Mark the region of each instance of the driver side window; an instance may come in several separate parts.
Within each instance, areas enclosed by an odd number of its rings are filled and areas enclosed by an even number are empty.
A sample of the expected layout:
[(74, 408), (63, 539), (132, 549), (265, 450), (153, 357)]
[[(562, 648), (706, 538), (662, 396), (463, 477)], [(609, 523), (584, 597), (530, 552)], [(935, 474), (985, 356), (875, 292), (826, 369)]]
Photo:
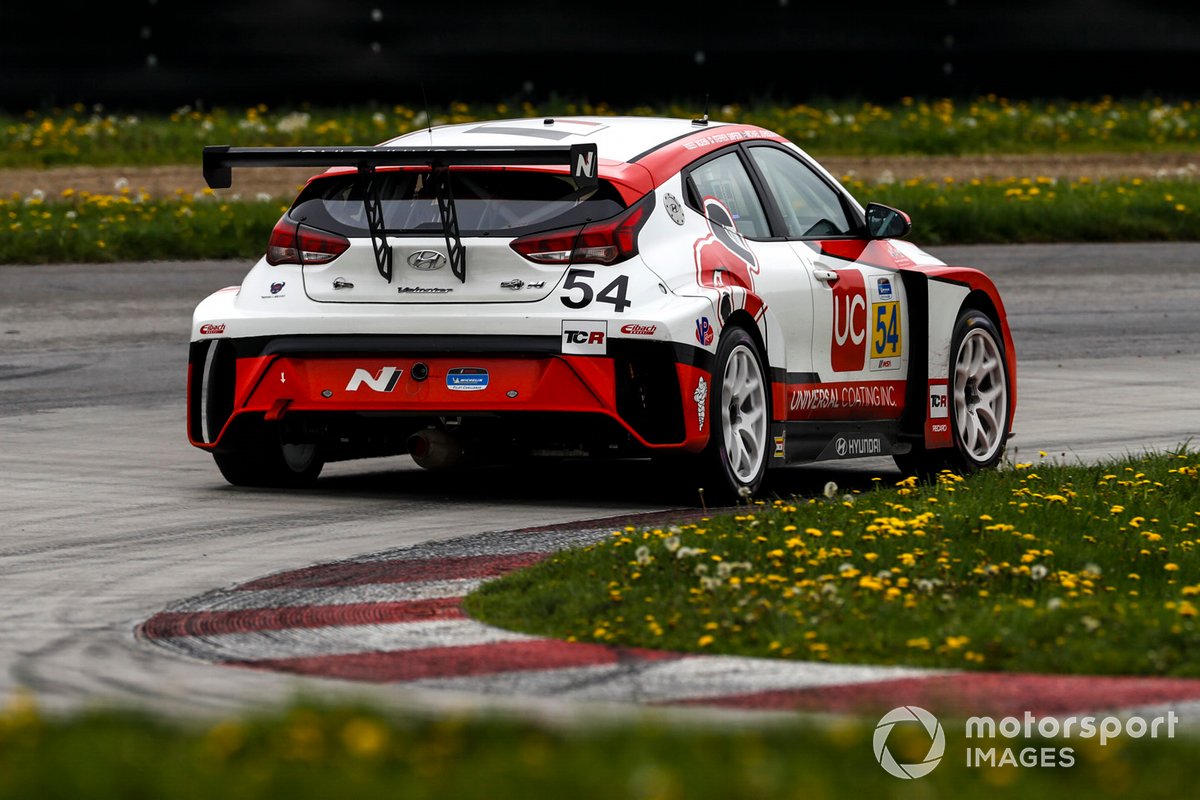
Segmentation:
[[(697, 196), (692, 199), (698, 209), (712, 220), (733, 228), (744, 236), (751, 238), (765, 238), (771, 236), (766, 215), (750, 178), (737, 153), (732, 152), (706, 162), (691, 171), (690, 180)], [(719, 218), (714, 218), (706, 207), (705, 198), (716, 198), (728, 211), (732, 225)]]
[(847, 236), (854, 231), (837, 193), (816, 174), (796, 158), (777, 148), (757, 146), (749, 148), (752, 158), (763, 176), (783, 217), (788, 238), (814, 238), (828, 236)]

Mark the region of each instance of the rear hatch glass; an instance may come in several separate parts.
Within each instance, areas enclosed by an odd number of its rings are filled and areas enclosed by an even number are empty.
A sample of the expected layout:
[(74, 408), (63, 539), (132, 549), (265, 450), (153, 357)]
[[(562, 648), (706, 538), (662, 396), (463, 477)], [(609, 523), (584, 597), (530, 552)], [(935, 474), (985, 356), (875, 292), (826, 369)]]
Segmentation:
[(317, 178), (302, 191), (289, 213), (291, 220), (350, 238), (351, 247), (331, 263), (303, 266), (306, 293), (313, 299), (324, 302), (419, 303), (526, 302), (538, 300), (549, 294), (565, 272), (566, 264), (534, 264), (508, 246), (516, 236), (583, 225), (617, 215), (626, 207), (615, 187), (602, 179), (597, 186), (580, 191), (566, 174), (514, 168), (452, 170), (450, 182), (466, 259), (465, 283), (454, 276), (446, 259), (447, 248), (430, 172), (426, 169), (382, 170), (377, 174), (386, 235), (393, 252), (393, 274), (390, 283), (377, 270), (367, 223), (360, 181), (355, 173)]

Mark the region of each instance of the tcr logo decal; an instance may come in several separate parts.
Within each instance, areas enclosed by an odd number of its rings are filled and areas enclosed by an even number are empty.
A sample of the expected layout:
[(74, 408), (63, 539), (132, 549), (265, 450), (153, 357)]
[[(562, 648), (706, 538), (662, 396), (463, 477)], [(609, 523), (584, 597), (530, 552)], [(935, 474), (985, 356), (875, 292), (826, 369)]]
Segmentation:
[(568, 330), (564, 332), (564, 339), (566, 343), (584, 345), (603, 345), (605, 341), (605, 333), (601, 331)]
[(862, 272), (856, 269), (837, 270), (839, 278), (833, 286), (832, 295), (833, 305), (831, 351), (831, 367), (836, 372), (859, 371), (863, 369), (865, 361), (868, 310), (865, 281)]
[(949, 415), (948, 388), (947, 384), (931, 384), (929, 388), (929, 405), (930, 403), (929, 416), (932, 419), (947, 419)]
[(384, 367), (374, 374), (365, 369), (356, 369), (345, 388), (346, 391), (357, 391), (364, 385), (376, 392), (393, 392), (402, 374), (403, 370), (397, 367)]
[(746, 291), (745, 309), (756, 319), (763, 305), (754, 293), (754, 276), (760, 272), (756, 257), (747, 244), (745, 238), (737, 231), (733, 215), (725, 204), (716, 198), (710, 196), (703, 199), (703, 209), (710, 233), (695, 242), (693, 247), (697, 273), (697, 281), (700, 286), (716, 289), (739, 287)]
[(562, 348), (562, 353), (566, 354), (587, 355), (605, 355), (607, 346), (607, 321), (585, 321), (563, 320), (561, 324)]

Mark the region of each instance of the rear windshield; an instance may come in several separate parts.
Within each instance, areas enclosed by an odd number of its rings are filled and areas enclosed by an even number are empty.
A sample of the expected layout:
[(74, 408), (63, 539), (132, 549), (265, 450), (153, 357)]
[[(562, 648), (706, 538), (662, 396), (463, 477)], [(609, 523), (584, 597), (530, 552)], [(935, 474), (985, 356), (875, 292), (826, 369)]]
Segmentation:
[[(450, 177), (461, 235), (499, 234), (516, 236), (535, 231), (578, 225), (615, 216), (626, 207), (616, 189), (602, 179), (597, 186), (580, 191), (569, 177), (546, 172), (490, 170), (453, 171)], [(315, 179), (305, 187), (289, 212), (291, 217), (307, 224), (349, 236), (367, 236), (368, 230), (358, 175), (348, 174)], [(441, 234), (442, 226), (430, 172), (406, 170), (377, 173), (387, 233)]]

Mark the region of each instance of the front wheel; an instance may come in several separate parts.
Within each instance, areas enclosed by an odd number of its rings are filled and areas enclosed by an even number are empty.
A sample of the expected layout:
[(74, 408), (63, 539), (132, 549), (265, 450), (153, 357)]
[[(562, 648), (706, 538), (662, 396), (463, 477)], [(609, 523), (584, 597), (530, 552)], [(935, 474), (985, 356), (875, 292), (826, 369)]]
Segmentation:
[(930, 475), (947, 468), (968, 473), (994, 466), (1002, 457), (1008, 433), (1010, 398), (1007, 360), (1002, 338), (989, 317), (976, 309), (967, 309), (959, 315), (951, 342), (950, 383), (948, 393), (948, 417), (953, 439), (953, 448), (927, 450), (916, 446), (911, 453), (895, 458), (903, 472)]
[(768, 437), (770, 425), (770, 395), (761, 358), (754, 340), (744, 329), (735, 327), (726, 331), (719, 344), (716, 356), (709, 406), (712, 425), (709, 444), (702, 456), (707, 476), (706, 486), (717, 501), (730, 501), (753, 495), (761, 488), (768, 461)]
[(240, 441), (236, 447), (213, 453), (214, 460), (223, 477), (232, 485), (252, 487), (295, 487), (308, 485), (314, 482), (323, 468), (324, 461), (317, 443), (306, 443), (284, 442), (276, 432), (268, 429)]

